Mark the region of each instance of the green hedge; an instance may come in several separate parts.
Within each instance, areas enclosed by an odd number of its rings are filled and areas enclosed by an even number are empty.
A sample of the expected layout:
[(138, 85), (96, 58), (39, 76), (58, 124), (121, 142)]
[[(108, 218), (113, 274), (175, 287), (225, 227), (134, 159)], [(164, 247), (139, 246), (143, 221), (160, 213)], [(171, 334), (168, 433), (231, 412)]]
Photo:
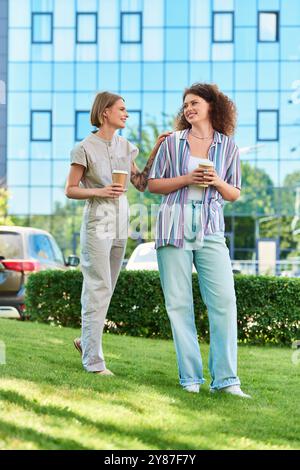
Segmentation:
[[(294, 340), (300, 338), (300, 279), (294, 279), (263, 276), (251, 276), (235, 275), (235, 282), (238, 310), (238, 321), (239, 341), (254, 344), (260, 343), (289, 344)], [(154, 271), (122, 271), (107, 315), (106, 330), (112, 332), (139, 336), (168, 338), (172, 337), (168, 318), (165, 310), (158, 272)], [(26, 309), (31, 319), (58, 325), (76, 327), (80, 326), (80, 299), (82, 280), (82, 274), (79, 270), (57, 271), (52, 270), (32, 274), (28, 280), (26, 294)], [(197, 326), (200, 338), (208, 341), (208, 324), (207, 313), (199, 293), (197, 278), (194, 273), (193, 278), (194, 300)]]

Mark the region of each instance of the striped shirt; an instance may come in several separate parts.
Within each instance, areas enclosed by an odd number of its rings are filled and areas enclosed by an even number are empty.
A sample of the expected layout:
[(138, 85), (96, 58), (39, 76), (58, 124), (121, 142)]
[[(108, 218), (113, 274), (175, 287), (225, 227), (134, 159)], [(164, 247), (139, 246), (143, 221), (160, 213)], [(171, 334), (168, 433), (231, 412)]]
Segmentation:
[[(156, 248), (168, 245), (182, 248), (184, 244), (184, 207), (187, 201), (188, 186), (182, 188), (163, 196), (157, 215), (156, 228)], [(190, 149), (188, 140), (189, 129), (175, 132), (166, 138), (160, 147), (153, 163), (148, 179), (173, 178), (187, 174), (190, 155)], [(215, 131), (213, 141), (208, 153), (208, 159), (212, 161), (219, 177), (229, 184), (240, 189), (241, 185), (241, 175), (239, 151), (232, 138)], [(224, 216), (223, 211), (224, 201), (221, 195), (214, 186), (209, 186), (203, 191), (202, 216), (202, 236), (225, 230)]]

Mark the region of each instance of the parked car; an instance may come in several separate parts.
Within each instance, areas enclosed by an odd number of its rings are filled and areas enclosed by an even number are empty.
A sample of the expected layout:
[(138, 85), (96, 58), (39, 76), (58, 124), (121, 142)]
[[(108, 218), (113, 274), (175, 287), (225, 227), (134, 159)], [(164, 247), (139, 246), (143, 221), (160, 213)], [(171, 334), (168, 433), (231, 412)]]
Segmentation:
[(125, 270), (158, 270), (158, 268), (155, 246), (154, 242), (148, 242), (146, 243), (142, 243), (137, 246), (132, 253), (126, 265)]
[[(145, 242), (147, 243), (142, 243), (135, 248), (130, 257), (126, 265), (125, 270), (158, 270), (158, 266), (156, 252), (155, 247), (154, 249), (155, 243), (153, 242)], [(193, 267), (193, 272), (197, 272), (194, 266)]]
[[(125, 270), (158, 270), (158, 266), (156, 252), (155, 247), (154, 249), (155, 243), (153, 242), (145, 242), (147, 243), (142, 243), (137, 246), (132, 253), (129, 259), (125, 260), (124, 264)], [(232, 261), (233, 274), (239, 274), (243, 271), (240, 266), (241, 261)], [(196, 272), (195, 266), (193, 264), (193, 272)]]
[(25, 314), (24, 294), (27, 277), (34, 272), (47, 269), (66, 269), (70, 266), (76, 267), (79, 263), (79, 257), (72, 255), (66, 260), (52, 235), (44, 230), (36, 229), (28, 227), (8, 226), (0, 226), (0, 317), (7, 317), (22, 318)]

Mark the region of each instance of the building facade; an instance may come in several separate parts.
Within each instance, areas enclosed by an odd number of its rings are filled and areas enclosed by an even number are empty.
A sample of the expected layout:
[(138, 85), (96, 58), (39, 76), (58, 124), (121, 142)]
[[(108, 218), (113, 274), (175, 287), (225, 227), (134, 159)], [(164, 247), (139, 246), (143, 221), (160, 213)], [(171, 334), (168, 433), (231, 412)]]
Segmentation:
[[(1, 143), (1, 173), (7, 173), (6, 181), (11, 194), (10, 214), (28, 217), (53, 214), (56, 202), (65, 203), (63, 188), (68, 170), (70, 149), (90, 131), (89, 110), (95, 94), (100, 89), (119, 93), (125, 98), (130, 117), (128, 125), (140, 129), (147, 129), (148, 123), (154, 120), (160, 129), (169, 128), (169, 123), (180, 107), (183, 88), (197, 81), (217, 83), (221, 89), (235, 101), (238, 109), (238, 125), (235, 140), (242, 149), (242, 160), (254, 168), (262, 169), (269, 178), (273, 191), (286, 185), (286, 176), (300, 170), (300, 0), (8, 0), (1, 0), (1, 5), (8, 5), (7, 25), (1, 18), (2, 37), (7, 26), (8, 41), (7, 122), (7, 147)], [(268, 213), (260, 208), (256, 211), (255, 202), (235, 213), (234, 205), (228, 209), (228, 228), (234, 256), (245, 257), (247, 250), (253, 254), (254, 246), (235, 246), (236, 218), (255, 216), (256, 233), (261, 228), (257, 216), (271, 217), (285, 215), (281, 202)], [(1, 64), (5, 57), (1, 52)]]

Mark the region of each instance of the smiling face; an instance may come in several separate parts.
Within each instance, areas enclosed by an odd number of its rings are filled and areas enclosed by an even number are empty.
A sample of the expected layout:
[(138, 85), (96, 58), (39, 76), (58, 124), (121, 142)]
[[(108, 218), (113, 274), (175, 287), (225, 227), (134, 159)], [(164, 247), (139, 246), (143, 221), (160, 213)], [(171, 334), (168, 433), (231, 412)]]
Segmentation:
[(210, 104), (202, 98), (197, 95), (191, 94), (186, 94), (183, 105), (183, 110), (184, 116), (188, 123), (192, 125), (198, 124), (201, 122), (205, 122), (210, 121), (209, 112)]
[(123, 99), (119, 99), (111, 106), (104, 111), (103, 115), (106, 123), (110, 126), (115, 128), (116, 129), (120, 129), (125, 128), (127, 117), (128, 119), (128, 114), (126, 108), (125, 103)]

